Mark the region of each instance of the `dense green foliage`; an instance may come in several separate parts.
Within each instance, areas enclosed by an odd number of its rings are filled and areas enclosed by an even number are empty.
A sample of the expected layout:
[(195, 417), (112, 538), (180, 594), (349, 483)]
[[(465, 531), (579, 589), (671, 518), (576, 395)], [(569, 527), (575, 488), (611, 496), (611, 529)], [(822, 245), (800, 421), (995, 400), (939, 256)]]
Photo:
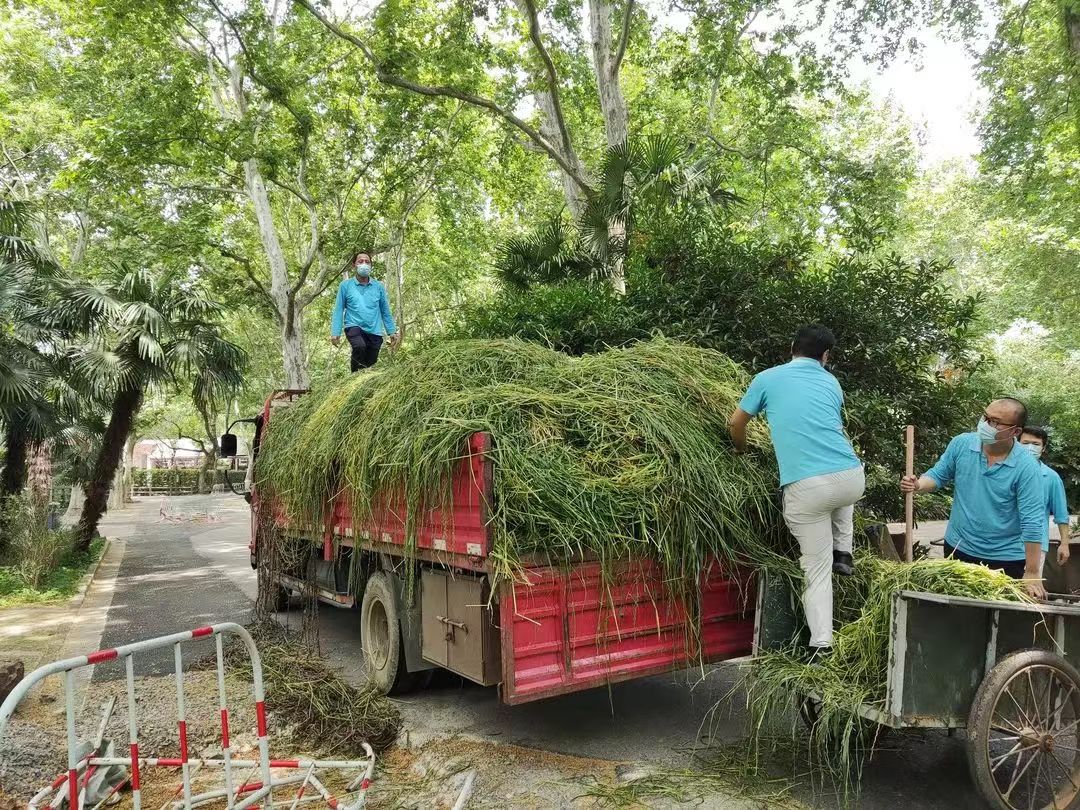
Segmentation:
[(641, 258), (632, 264), (630, 292), (624, 299), (585, 281), (533, 285), (524, 291), (511, 288), (467, 313), (460, 331), (482, 337), (516, 336), (542, 342), (573, 354), (593, 352), (659, 333), (674, 339), (721, 351), (753, 373), (789, 359), (791, 339), (797, 326), (817, 322), (831, 326), (839, 341), (829, 363), (847, 393), (846, 425), (862, 458), (868, 463), (869, 507), (894, 519), (901, 508), (895, 480), (903, 462), (903, 426), (911, 422), (919, 427), (919, 463), (926, 468), (954, 434), (972, 428), (982, 392), (967, 379), (983, 359), (976, 317), (978, 298), (955, 296), (941, 278), (947, 267), (937, 263), (912, 263), (896, 258), (843, 257), (827, 266), (812, 266), (798, 249), (734, 243), (723, 233), (698, 232), (695, 241), (659, 240), (643, 249)]

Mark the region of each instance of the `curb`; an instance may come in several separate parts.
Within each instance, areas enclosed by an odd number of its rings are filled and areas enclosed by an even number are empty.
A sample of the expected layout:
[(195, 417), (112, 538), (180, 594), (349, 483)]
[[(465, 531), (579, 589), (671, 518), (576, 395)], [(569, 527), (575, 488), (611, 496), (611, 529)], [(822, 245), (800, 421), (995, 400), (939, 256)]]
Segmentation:
[(74, 610), (78, 610), (86, 598), (88, 592), (113, 542), (114, 539), (106, 537), (100, 554), (98, 559), (91, 569), (83, 576), (78, 585), (74, 594), (66, 601), (65, 606)]

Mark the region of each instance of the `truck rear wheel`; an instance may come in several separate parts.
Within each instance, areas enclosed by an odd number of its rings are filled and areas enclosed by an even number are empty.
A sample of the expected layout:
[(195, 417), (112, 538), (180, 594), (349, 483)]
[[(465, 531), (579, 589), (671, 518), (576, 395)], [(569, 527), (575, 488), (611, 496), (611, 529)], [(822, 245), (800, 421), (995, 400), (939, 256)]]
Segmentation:
[(381, 693), (389, 695), (399, 694), (409, 691), (413, 686), (414, 678), (407, 670), (399, 620), (397, 601), (392, 580), (384, 571), (377, 571), (369, 577), (364, 592), (361, 609), (361, 638), (368, 675)]

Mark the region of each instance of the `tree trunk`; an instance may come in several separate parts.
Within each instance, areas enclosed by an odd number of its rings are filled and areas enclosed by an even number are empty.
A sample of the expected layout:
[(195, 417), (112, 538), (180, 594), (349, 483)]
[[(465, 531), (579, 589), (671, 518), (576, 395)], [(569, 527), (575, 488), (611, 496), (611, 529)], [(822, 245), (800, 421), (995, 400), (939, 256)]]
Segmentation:
[(114, 473), (107, 501), (107, 506), (106, 511), (116, 511), (120, 510), (124, 507), (126, 498), (124, 494), (125, 478), (123, 454), (122, 452), (120, 460)]
[(141, 387), (127, 387), (118, 393), (113, 403), (109, 422), (102, 440), (101, 448), (95, 461), (91, 476), (84, 488), (86, 498), (76, 532), (76, 549), (88, 550), (100, 520), (105, 511), (114, 475), (120, 463), (126, 440), (141, 404), (143, 393)]
[(1080, 2), (1066, 2), (1063, 6), (1063, 18), (1070, 50), (1074, 59), (1080, 63)]
[(216, 471), (217, 453), (216, 448), (212, 448), (204, 452), (203, 462), (200, 468), (198, 484), (198, 492), (201, 494), (211, 493), (215, 482), (213, 473)]
[(51, 442), (45, 441), (34, 445), (28, 465), (28, 489), (30, 497), (37, 508), (46, 509), (50, 500), (52, 479)]
[(305, 389), (310, 387), (303, 336), (302, 308), (297, 306), (291, 291), (287, 263), (274, 221), (266, 186), (256, 160), (252, 158), (244, 162), (246, 190), (253, 206), (259, 227), (260, 240), (270, 268), (271, 278), (270, 295), (280, 318), (283, 359), (287, 387), (295, 389)]
[[(540, 133), (550, 142), (557, 145), (560, 141), (560, 135), (553, 100), (550, 91), (538, 91), (535, 96), (540, 112)], [(565, 170), (560, 170), (565, 198), (568, 208), (575, 221), (581, 218), (585, 205), (583, 193), (577, 182)], [(563, 155), (575, 168), (579, 175), (585, 175), (584, 170), (577, 154)]]
[[(611, 19), (614, 6), (607, 0), (589, 0), (590, 10), (590, 26), (594, 69), (608, 148), (625, 144), (628, 137), (628, 108), (619, 83), (618, 67), (612, 45)], [(624, 224), (611, 221), (608, 228), (608, 233), (614, 254), (611, 264), (611, 283), (614, 290), (621, 295), (626, 293), (624, 264), (626, 233)]]
[(61, 519), (61, 525), (68, 527), (76, 525), (85, 502), (85, 495), (82, 483), (75, 482), (71, 488), (68, 505), (64, 514)]
[[(389, 253), (389, 264), (388, 269), (395, 282), (395, 307), (394, 318), (398, 328), (398, 332), (403, 340), (405, 336), (405, 306), (404, 302), (405, 286), (404, 256), (405, 218), (408, 213), (404, 213), (401, 218), (391, 226), (390, 239), (392, 246)], [(406, 197), (406, 206), (409, 201)]]
[(607, 0), (590, 0), (590, 26), (594, 69), (608, 147), (618, 146), (626, 142), (628, 134), (628, 108), (620, 86), (612, 44), (611, 18), (614, 6)]
[(0, 498), (20, 493), (26, 485), (28, 470), (28, 457), (29, 441), (21, 419), (14, 418), (6, 424), (5, 437), (6, 456), (2, 475), (0, 475)]
[(297, 312), (291, 327), (288, 323), (283, 324), (281, 337), (284, 367), (287, 387), (293, 389), (305, 389), (310, 388), (310, 377), (307, 368), (302, 319)]

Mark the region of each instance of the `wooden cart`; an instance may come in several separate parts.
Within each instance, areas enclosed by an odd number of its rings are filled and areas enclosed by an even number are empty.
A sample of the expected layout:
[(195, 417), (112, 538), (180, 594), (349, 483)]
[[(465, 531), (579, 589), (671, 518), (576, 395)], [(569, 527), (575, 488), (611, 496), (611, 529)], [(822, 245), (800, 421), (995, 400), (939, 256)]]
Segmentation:
[[(896, 729), (917, 728), (967, 729), (967, 759), (976, 785), (989, 807), (1005, 810), (1063, 810), (1080, 807), (1080, 672), (1080, 608), (1075, 597), (1052, 597), (1047, 603), (1023, 604), (904, 591), (894, 596), (890, 626), (887, 686), (884, 701), (859, 708), (864, 719)], [(755, 631), (755, 653), (790, 646), (805, 628), (798, 599), (785, 580), (770, 578), (760, 584)]]

